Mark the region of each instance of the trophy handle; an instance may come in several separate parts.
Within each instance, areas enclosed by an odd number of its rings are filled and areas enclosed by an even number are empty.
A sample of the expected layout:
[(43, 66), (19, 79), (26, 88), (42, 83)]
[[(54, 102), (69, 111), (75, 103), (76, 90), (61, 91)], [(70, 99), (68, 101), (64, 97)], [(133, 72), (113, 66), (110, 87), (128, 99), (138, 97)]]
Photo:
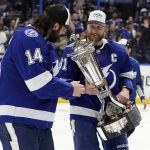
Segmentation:
[(123, 104), (117, 101), (117, 98), (113, 95), (111, 94), (109, 95), (112, 102), (120, 107), (125, 110), (126, 108), (127, 107)]
[[(103, 107), (104, 103), (105, 100), (103, 99), (108, 96), (111, 100), (113, 103), (125, 110), (126, 108), (127, 107), (123, 104), (117, 101), (117, 98), (110, 92), (112, 91), (106, 91), (106, 92), (102, 94), (101, 91), (97, 96), (99, 99), (102, 105), (102, 109), (104, 109), (104, 105)], [(106, 94), (107, 96), (105, 96)], [(107, 94), (108, 94), (109, 95), (107, 95)]]
[(119, 102), (118, 101), (116, 97), (116, 96), (113, 95), (112, 92), (111, 92), (106, 79), (104, 77), (103, 81), (104, 85), (103, 83), (104, 86), (99, 88), (99, 90), (100, 90), (98, 95), (97, 96), (101, 102), (102, 104), (102, 109), (104, 109), (104, 105), (103, 107), (104, 103), (104, 101), (103, 103), (104, 99), (104, 98), (109, 97), (113, 103), (125, 110), (126, 108), (127, 107), (123, 104)]

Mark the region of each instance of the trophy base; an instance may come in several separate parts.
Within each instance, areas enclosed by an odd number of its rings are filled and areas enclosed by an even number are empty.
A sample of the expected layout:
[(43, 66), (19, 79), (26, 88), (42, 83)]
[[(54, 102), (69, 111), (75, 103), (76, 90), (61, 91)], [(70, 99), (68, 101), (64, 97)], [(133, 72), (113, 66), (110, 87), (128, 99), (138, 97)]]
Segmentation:
[(136, 105), (134, 103), (132, 106), (132, 109), (126, 109), (124, 113), (123, 113), (116, 119), (112, 121), (112, 120), (106, 123), (104, 123), (100, 121), (97, 126), (97, 130), (99, 134), (103, 140), (109, 140), (121, 135), (128, 132), (128, 131), (133, 129), (140, 124), (141, 119), (142, 119), (139, 111)]

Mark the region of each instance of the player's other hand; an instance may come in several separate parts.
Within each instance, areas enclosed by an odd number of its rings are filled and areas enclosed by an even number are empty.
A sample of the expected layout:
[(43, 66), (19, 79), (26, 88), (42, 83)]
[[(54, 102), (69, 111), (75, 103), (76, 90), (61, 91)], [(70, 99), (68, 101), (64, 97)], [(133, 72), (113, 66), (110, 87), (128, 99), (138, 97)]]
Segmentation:
[(127, 104), (129, 100), (129, 90), (128, 90), (124, 88), (123, 88), (120, 93), (116, 96), (118, 101), (123, 104)]
[(73, 92), (73, 96), (80, 97), (82, 93), (83, 95), (85, 93), (85, 89), (84, 85), (80, 84), (80, 81), (72, 81), (71, 84), (72, 84), (74, 89)]
[(147, 103), (145, 99), (143, 100), (142, 101), (142, 102), (144, 106), (144, 111), (147, 107)]
[(98, 93), (98, 89), (95, 85), (89, 84), (85, 79), (85, 93), (91, 95), (97, 95)]

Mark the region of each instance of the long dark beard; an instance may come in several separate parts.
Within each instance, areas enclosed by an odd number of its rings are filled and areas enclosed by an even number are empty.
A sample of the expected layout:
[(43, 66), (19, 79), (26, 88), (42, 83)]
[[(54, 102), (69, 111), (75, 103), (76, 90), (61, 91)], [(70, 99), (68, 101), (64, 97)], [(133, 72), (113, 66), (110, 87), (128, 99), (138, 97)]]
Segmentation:
[(53, 30), (49, 30), (46, 38), (47, 40), (54, 43), (58, 41), (60, 36), (59, 35), (59, 31)]

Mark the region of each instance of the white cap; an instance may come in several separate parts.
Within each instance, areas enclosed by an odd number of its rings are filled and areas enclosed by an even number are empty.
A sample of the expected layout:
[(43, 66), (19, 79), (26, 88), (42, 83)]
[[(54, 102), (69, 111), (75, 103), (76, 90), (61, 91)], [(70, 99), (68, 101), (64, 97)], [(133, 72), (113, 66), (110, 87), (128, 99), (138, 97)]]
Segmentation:
[(126, 46), (128, 41), (126, 40), (128, 39), (122, 39), (117, 42), (117, 43), (122, 45)]
[(131, 48), (132, 48), (132, 45), (130, 40), (124, 39), (122, 39), (117, 42), (117, 43), (128, 47)]
[(105, 24), (106, 20), (106, 15), (103, 11), (99, 10), (94, 10), (96, 11), (92, 11), (89, 16), (88, 21), (88, 23), (92, 23)]

